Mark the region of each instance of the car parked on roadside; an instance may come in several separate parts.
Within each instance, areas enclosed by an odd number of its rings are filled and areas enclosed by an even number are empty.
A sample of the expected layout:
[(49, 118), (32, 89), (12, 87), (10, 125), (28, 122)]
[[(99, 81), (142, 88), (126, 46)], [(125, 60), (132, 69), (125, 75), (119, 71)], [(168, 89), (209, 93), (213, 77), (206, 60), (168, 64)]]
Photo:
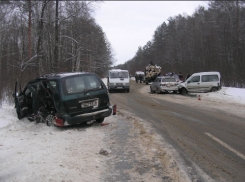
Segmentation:
[(174, 91), (172, 92), (177, 93), (178, 89), (177, 84), (178, 86), (178, 83), (180, 82), (176, 81), (175, 77), (171, 76), (160, 76), (156, 78), (155, 81), (154, 80), (150, 86), (150, 89), (151, 93), (155, 93), (153, 92), (160, 93)]
[(74, 72), (70, 73), (62, 73), (48, 74), (30, 81), (28, 83), (22, 91), (20, 85), (17, 81), (15, 87), (15, 91), (13, 95), (15, 99), (15, 106), (18, 118), (20, 119), (26, 116), (30, 121), (45, 122), (48, 126), (52, 125), (61, 126), (73, 125), (88, 122), (95, 121), (102, 123), (105, 117), (107, 117), (116, 112), (110, 104), (109, 96), (107, 88), (103, 81), (94, 73), (80, 72)]

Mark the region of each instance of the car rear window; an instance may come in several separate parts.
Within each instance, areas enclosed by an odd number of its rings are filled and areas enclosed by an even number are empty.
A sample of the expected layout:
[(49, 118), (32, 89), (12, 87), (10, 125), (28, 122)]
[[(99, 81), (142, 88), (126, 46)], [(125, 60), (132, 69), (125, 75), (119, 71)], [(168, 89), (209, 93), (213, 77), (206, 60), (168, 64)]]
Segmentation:
[(90, 90), (94, 90), (101, 89), (102, 87), (101, 83), (98, 78), (94, 75), (77, 75), (79, 76), (64, 78), (65, 79), (61, 82), (63, 83), (63, 88), (66, 94), (72, 94), (84, 92), (86, 91), (86, 92)]
[(173, 78), (164, 78), (163, 77), (162, 82), (175, 82), (177, 81)]

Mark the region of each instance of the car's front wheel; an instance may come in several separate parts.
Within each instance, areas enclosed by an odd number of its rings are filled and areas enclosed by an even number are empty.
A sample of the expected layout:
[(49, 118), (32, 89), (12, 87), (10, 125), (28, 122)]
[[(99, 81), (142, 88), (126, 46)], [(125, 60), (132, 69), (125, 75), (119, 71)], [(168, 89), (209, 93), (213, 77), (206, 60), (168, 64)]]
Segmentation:
[(188, 93), (187, 89), (183, 88), (182, 89), (181, 87), (180, 92), (182, 95), (186, 95)]
[(95, 120), (99, 123), (102, 123), (104, 120), (104, 118), (99, 118), (101, 119), (97, 119)]

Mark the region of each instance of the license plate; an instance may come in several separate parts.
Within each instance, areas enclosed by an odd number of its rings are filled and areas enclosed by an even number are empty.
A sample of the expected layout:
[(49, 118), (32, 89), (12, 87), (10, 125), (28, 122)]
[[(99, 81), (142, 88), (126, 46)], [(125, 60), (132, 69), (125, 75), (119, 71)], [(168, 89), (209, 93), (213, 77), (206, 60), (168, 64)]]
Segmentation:
[(94, 100), (85, 101), (81, 102), (81, 108), (94, 107), (98, 107), (98, 99)]
[(122, 89), (122, 87), (117, 87), (118, 89)]

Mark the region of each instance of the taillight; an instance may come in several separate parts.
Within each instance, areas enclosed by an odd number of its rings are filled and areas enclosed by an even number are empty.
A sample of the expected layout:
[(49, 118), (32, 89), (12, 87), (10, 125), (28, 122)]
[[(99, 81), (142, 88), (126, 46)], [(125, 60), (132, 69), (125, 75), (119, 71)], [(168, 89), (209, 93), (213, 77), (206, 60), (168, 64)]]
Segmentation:
[(61, 119), (56, 116), (55, 118), (55, 122), (56, 124), (54, 125), (59, 126), (64, 126), (64, 124), (63, 119)]

